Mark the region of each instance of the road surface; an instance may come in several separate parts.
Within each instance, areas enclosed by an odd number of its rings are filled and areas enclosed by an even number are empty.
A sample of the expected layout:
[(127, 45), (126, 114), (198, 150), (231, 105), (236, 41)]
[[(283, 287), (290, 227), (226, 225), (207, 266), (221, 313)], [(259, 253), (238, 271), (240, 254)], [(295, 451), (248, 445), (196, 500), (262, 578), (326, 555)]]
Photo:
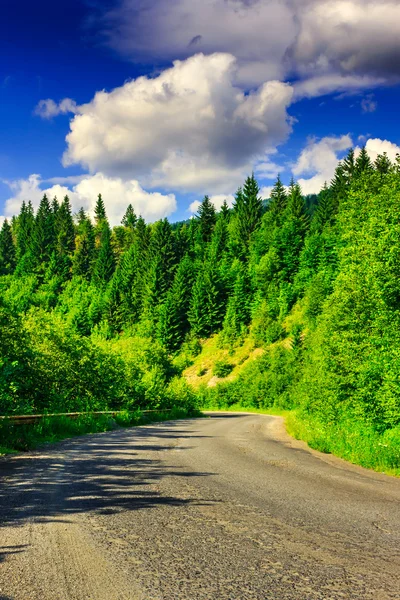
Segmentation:
[(303, 443), (292, 440), (285, 432), (282, 420), (274, 416), (231, 414), (217, 414), (205, 419), (177, 421), (67, 440), (43, 451), (0, 460), (0, 600), (226, 600), (344, 600), (373, 600), (400, 599), (400, 480), (347, 464), (341, 460), (309, 450)]

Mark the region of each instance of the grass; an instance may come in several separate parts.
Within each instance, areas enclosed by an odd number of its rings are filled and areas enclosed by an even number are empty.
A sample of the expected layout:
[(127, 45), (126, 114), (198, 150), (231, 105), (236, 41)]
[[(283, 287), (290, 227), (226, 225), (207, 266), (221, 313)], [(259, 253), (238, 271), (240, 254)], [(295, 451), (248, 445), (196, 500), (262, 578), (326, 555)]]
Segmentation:
[(400, 430), (399, 426), (381, 433), (375, 431), (373, 427), (354, 419), (350, 419), (337, 423), (322, 423), (293, 411), (287, 415), (286, 424), (288, 433), (297, 439), (305, 441), (311, 448), (326, 453), (330, 453), (354, 464), (390, 475), (400, 477)]
[(0, 423), (0, 455), (32, 450), (46, 443), (53, 443), (64, 439), (87, 434), (109, 431), (121, 427), (130, 427), (173, 419), (181, 419), (201, 416), (200, 411), (175, 408), (144, 415), (140, 410), (134, 412), (122, 411), (111, 417), (107, 415), (86, 415), (73, 419), (65, 417), (52, 417), (44, 418), (37, 423), (21, 425), (5, 420)]
[[(254, 342), (249, 338), (245, 339), (242, 345), (236, 347), (230, 350), (221, 346), (220, 335), (215, 335), (210, 338), (202, 342), (202, 350), (194, 359), (191, 365), (183, 371), (183, 376), (186, 380), (194, 389), (198, 389), (202, 385), (213, 386), (217, 384), (221, 381), (231, 381), (237, 378), (242, 369), (252, 360), (259, 356), (263, 353), (263, 349), (254, 347)], [(215, 371), (215, 366), (219, 364), (230, 365), (229, 375), (226, 369), (218, 376)]]
[(200, 409), (206, 412), (208, 411), (213, 412), (241, 412), (258, 414), (262, 414), (274, 416), (278, 416), (287, 417), (291, 411), (273, 407), (267, 408), (260, 408), (244, 407), (238, 404), (234, 404), (226, 407), (227, 408), (215, 407), (210, 407)]

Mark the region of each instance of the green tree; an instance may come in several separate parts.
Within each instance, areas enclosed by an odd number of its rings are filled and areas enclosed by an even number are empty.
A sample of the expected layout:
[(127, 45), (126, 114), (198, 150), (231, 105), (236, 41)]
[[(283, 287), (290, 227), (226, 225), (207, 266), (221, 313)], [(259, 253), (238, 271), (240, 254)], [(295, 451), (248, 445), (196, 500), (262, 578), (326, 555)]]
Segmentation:
[(216, 215), (216, 211), (214, 206), (206, 194), (198, 210), (198, 215), (200, 230), (203, 242), (206, 243), (210, 241), (215, 224), (217, 219)]
[(194, 275), (194, 270), (192, 262), (187, 255), (180, 263), (176, 271), (172, 287), (168, 293), (164, 303), (161, 305), (159, 327), (161, 340), (168, 350), (173, 351), (178, 350), (190, 328), (188, 316), (192, 288)]
[(16, 250), (14, 245), (14, 241), (12, 235), (11, 227), (7, 219), (5, 219), (2, 226), (0, 233), (0, 275), (6, 275), (10, 274), (14, 271), (16, 264)]
[(85, 213), (82, 207), (77, 214), (77, 231), (75, 241), (75, 248), (72, 260), (72, 271), (74, 275), (80, 276), (90, 281), (95, 257), (95, 235), (94, 228), (90, 220)]
[(54, 215), (47, 197), (45, 194), (40, 203), (36, 216), (33, 231), (31, 237), (31, 250), (35, 266), (38, 272), (44, 272), (49, 261), (56, 244), (55, 233)]

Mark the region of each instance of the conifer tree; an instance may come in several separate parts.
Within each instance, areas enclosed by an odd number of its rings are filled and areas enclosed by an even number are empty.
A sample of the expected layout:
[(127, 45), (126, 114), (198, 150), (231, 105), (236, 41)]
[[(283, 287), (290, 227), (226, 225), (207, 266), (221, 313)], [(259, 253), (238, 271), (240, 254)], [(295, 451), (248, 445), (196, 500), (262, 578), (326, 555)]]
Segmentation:
[(224, 302), (224, 291), (218, 268), (214, 261), (210, 260), (206, 260), (198, 270), (197, 278), (194, 284), (190, 305), (189, 314), (189, 321), (194, 334), (199, 337), (207, 336), (217, 331), (220, 327), (223, 319), (225, 307)]
[(137, 222), (137, 217), (133, 208), (132, 204), (129, 204), (129, 205), (123, 217), (121, 222), (123, 226), (131, 230), (134, 230)]
[(206, 243), (210, 241), (215, 224), (217, 219), (216, 216), (216, 211), (214, 206), (206, 194), (198, 210), (198, 216), (201, 234), (203, 242)]
[(350, 184), (355, 172), (356, 166), (354, 149), (350, 149), (347, 155), (341, 164), (344, 176), (348, 184)]
[(65, 195), (64, 199), (60, 205), (56, 215), (55, 224), (57, 239), (57, 250), (60, 255), (71, 255), (74, 249), (75, 231), (69, 197)]
[(271, 192), (268, 208), (271, 212), (276, 223), (281, 225), (282, 218), (287, 206), (287, 194), (284, 185), (283, 185), (279, 175), (278, 175), (277, 179)]
[(31, 237), (34, 225), (34, 213), (31, 201), (27, 204), (23, 200), (20, 212), (17, 219), (16, 230), (16, 242), (17, 260), (19, 261), (26, 253), (29, 249), (31, 241)]
[(101, 194), (99, 194), (96, 203), (94, 212), (95, 214), (95, 223), (97, 227), (99, 224), (107, 219), (106, 214), (105, 205)]
[(2, 227), (0, 231), (0, 275), (6, 275), (10, 274), (14, 271), (16, 263), (16, 252), (12, 235), (12, 231), (7, 219), (5, 219), (3, 223)]
[(386, 152), (385, 151), (382, 155), (378, 155), (378, 156), (375, 161), (374, 165), (375, 169), (382, 175), (385, 175), (389, 173), (392, 168), (392, 165), (390, 160), (388, 157)]
[(326, 225), (330, 225), (333, 221), (335, 210), (331, 191), (325, 182), (325, 184), (318, 196), (318, 202), (316, 208), (314, 212), (312, 221), (311, 226), (312, 233), (321, 233), (323, 229)]
[(111, 242), (111, 231), (107, 221), (104, 221), (102, 225), (101, 230), (99, 245), (97, 249), (97, 254), (94, 266), (93, 276), (96, 282), (101, 285), (108, 283), (113, 275), (115, 268), (115, 258)]
[(161, 305), (159, 328), (161, 340), (168, 350), (173, 351), (177, 350), (181, 345), (190, 327), (188, 316), (194, 274), (192, 260), (187, 256), (180, 262), (175, 275), (173, 284), (166, 297), (165, 302)]
[(176, 262), (175, 257), (173, 236), (171, 226), (166, 218), (154, 224), (150, 240), (148, 270), (146, 280), (146, 295), (145, 302), (147, 310), (150, 310), (163, 301), (173, 281), (174, 273)]
[(39, 272), (43, 272), (55, 248), (55, 230), (54, 215), (47, 197), (45, 194), (40, 203), (35, 219), (33, 231), (31, 238), (31, 249), (36, 268)]
[(52, 201), (51, 206), (52, 211), (54, 216), (56, 217), (60, 206), (58, 200), (56, 196), (55, 196)]
[(225, 199), (221, 207), (220, 214), (220, 218), (224, 219), (226, 223), (228, 223), (230, 219), (230, 212), (231, 212), (227, 203), (227, 200)]
[(74, 275), (80, 276), (90, 281), (95, 255), (95, 235), (94, 228), (89, 218), (87, 217), (83, 208), (81, 208), (78, 213), (77, 218), (77, 234), (75, 240), (75, 248), (72, 260), (72, 271)]
[(260, 225), (262, 213), (262, 201), (259, 195), (259, 188), (256, 180), (253, 174), (246, 179), (243, 189), (239, 189), (236, 195), (233, 210), (233, 218), (231, 222), (230, 228), (234, 252), (236, 252), (244, 259), (247, 257), (250, 241), (253, 234)]
[(365, 146), (361, 150), (356, 160), (354, 173), (358, 177), (366, 172), (372, 172), (373, 168), (372, 164)]
[(249, 281), (245, 267), (240, 264), (237, 270), (232, 293), (229, 298), (223, 325), (223, 335), (226, 340), (232, 343), (236, 340), (243, 330), (243, 328), (249, 324), (250, 318), (250, 298), (251, 298)]

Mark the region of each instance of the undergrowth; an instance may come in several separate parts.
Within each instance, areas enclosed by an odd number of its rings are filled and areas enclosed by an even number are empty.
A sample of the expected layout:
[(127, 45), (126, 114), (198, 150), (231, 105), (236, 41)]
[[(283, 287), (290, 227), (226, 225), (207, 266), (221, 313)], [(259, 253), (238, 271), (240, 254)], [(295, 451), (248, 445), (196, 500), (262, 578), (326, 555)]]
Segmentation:
[(148, 414), (144, 414), (139, 410), (131, 412), (123, 411), (112, 416), (108, 415), (84, 415), (73, 419), (66, 417), (47, 417), (36, 423), (30, 424), (17, 424), (6, 419), (0, 423), (0, 454), (8, 454), (23, 451), (33, 450), (44, 443), (53, 443), (71, 437), (94, 433), (109, 431), (121, 427), (131, 427), (172, 419), (181, 419), (201, 416), (200, 412), (194, 409), (178, 408), (167, 409)]

